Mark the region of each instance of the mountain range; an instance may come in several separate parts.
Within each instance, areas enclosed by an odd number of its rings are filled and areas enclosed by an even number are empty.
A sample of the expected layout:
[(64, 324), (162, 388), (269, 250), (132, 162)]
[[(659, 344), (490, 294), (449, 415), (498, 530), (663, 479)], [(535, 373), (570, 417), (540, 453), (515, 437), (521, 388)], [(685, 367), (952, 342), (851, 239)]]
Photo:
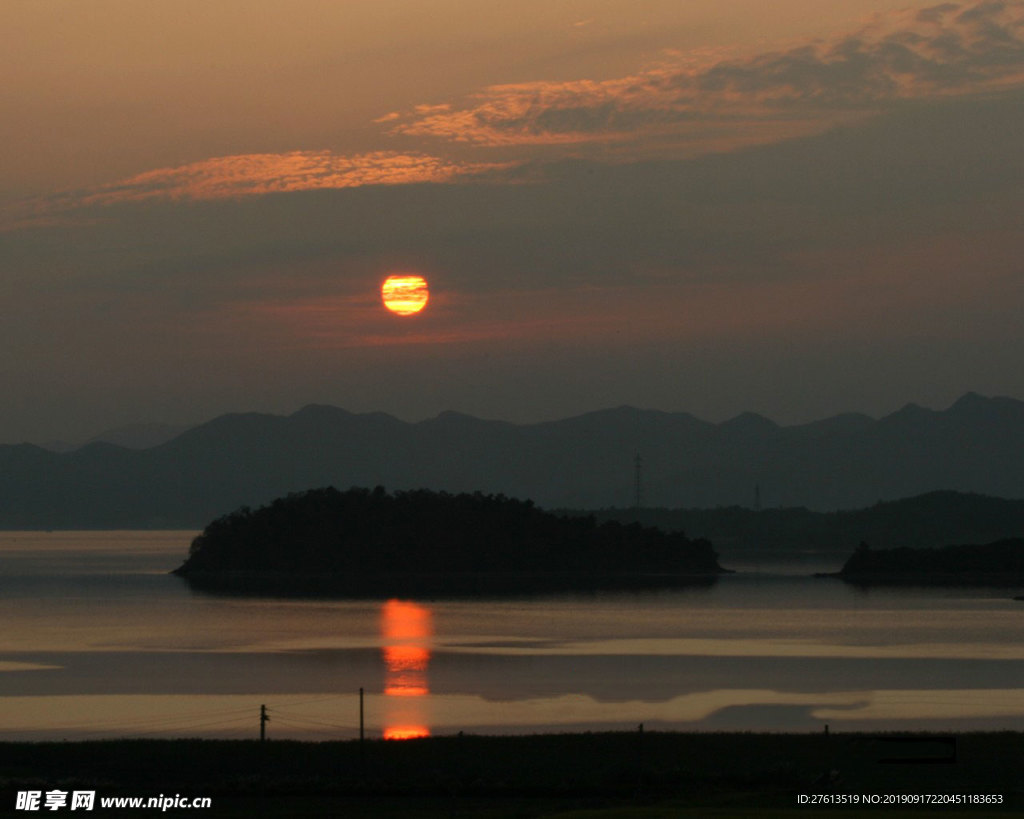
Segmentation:
[(212, 519), (244, 505), (256, 506), (288, 493), (323, 486), (375, 486), (494, 493), (532, 500), (546, 508), (592, 509), (635, 506), (638, 492), (642, 507), (701, 508), (724, 506), (805, 507), (818, 510), (850, 509), (942, 489), (1012, 498), (1024, 497), (1024, 401), (967, 393), (946, 410), (934, 411), (912, 404), (877, 420), (861, 414), (844, 414), (809, 424), (782, 426), (751, 412), (716, 425), (690, 415), (620, 407), (551, 422), (520, 425), (446, 412), (426, 421), (407, 423), (383, 413), (354, 414), (335, 407), (311, 404), (289, 416), (249, 413), (224, 415), (185, 431), (156, 446), (138, 450), (98, 441), (67, 452), (55, 452), (30, 444), (0, 446), (0, 528), (89, 528), (202, 527)]
[(75, 443), (63, 440), (48, 441), (40, 445), (45, 449), (57, 452), (68, 452), (79, 448), (85, 444), (101, 442), (114, 444), (129, 449), (144, 449), (153, 447), (170, 440), (189, 429), (190, 425), (174, 425), (154, 422), (124, 425), (106, 430), (83, 442)]

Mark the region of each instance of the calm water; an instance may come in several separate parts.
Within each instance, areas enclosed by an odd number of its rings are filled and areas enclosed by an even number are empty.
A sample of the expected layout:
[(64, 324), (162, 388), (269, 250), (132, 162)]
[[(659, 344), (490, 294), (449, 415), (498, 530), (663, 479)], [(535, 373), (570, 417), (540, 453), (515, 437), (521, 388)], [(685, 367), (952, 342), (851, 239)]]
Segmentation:
[(464, 730), (485, 733), (599, 729), (755, 730), (840, 730), (989, 728), (1024, 730), (1024, 604), (1009, 599), (1022, 590), (928, 589), (858, 591), (834, 580), (810, 578), (809, 572), (839, 568), (834, 562), (812, 558), (789, 564), (722, 559), (725, 565), (744, 570), (704, 589), (477, 601), (391, 600), (300, 600), (220, 598), (192, 592), (168, 572), (184, 559), (192, 532), (1, 533), (0, 538), (0, 738), (146, 736), (256, 736), (260, 704), (268, 705), (270, 737), (347, 738), (358, 734), (360, 688), (365, 689), (365, 721), (369, 735), (406, 736)]

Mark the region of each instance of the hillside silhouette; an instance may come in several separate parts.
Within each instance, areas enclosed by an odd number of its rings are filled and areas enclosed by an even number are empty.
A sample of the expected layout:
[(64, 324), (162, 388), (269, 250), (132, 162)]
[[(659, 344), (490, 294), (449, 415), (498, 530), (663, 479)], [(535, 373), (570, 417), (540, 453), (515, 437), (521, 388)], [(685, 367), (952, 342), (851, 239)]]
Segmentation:
[(175, 572), (200, 588), (284, 592), (295, 590), (397, 593), (405, 589), (444, 591), (531, 590), (555, 587), (604, 587), (640, 584), (668, 585), (697, 576), (712, 577), (722, 572), (710, 542), (635, 524), (599, 523), (588, 517), (564, 517), (541, 511), (532, 502), (491, 495), (412, 490), (390, 494), (382, 488), (339, 490), (329, 487), (289, 495), (259, 509), (243, 508), (213, 520), (193, 542), (186, 562)]
[(1024, 497), (1024, 401), (967, 394), (943, 412), (910, 406), (878, 420), (850, 413), (810, 424), (785, 427), (749, 412), (717, 425), (687, 415), (619, 407), (552, 422), (520, 425), (450, 413), (412, 424), (381, 413), (355, 414), (333, 407), (312, 405), (286, 417), (253, 413), (221, 416), (154, 447), (137, 451), (98, 441), (70, 452), (53, 452), (27, 444), (0, 447), (0, 528), (198, 528), (227, 509), (259, 505), (312, 486), (384, 486), (529, 497), (544, 508), (595, 509), (633, 505), (635, 455), (642, 455), (643, 504), (651, 508), (692, 509), (754, 505), (756, 486), (764, 508), (854, 509), (943, 489), (1009, 498)]

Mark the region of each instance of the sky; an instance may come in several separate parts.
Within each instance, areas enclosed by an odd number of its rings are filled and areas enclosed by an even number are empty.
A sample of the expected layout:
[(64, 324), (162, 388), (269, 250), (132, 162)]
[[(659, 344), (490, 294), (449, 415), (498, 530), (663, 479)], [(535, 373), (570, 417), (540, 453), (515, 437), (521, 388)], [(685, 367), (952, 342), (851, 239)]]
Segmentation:
[[(292, 412), (310, 402), (419, 420), (447, 410), (518, 422), (543, 421), (624, 404), (723, 420), (748, 410), (793, 424), (852, 410), (879, 416), (911, 402), (942, 409), (966, 391), (1024, 398), (1024, 228), (1024, 1), (941, 2), (905, 0), (653, 0), (347, 0), (7, 0), (0, 7), (0, 342), (0, 442), (77, 440), (111, 427), (142, 422), (197, 423), (230, 411)], [(424, 276), (431, 291), (426, 309), (404, 318), (382, 308), (379, 286), (394, 272)]]

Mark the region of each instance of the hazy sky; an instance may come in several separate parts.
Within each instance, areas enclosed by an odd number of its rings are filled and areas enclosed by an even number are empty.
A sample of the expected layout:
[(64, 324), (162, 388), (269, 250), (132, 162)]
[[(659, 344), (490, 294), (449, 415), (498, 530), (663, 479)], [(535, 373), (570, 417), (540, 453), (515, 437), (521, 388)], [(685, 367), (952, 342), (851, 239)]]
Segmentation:
[[(880, 415), (911, 401), (942, 408), (967, 390), (1024, 397), (1024, 151), (1024, 1), (945, 3), (879, 0), (524, 0), (511, 4), (475, 0), (8, 0), (0, 5), (0, 306), (0, 442), (80, 438), (108, 427), (140, 421), (199, 422), (226, 411), (290, 412), (312, 401), (417, 420), (447, 409), (517, 421), (549, 419), (620, 404), (691, 412), (713, 421), (752, 409), (789, 424), (852, 409)], [(419, 273), (430, 282), (430, 304), (416, 316), (393, 316), (380, 306), (379, 284), (391, 272)]]

